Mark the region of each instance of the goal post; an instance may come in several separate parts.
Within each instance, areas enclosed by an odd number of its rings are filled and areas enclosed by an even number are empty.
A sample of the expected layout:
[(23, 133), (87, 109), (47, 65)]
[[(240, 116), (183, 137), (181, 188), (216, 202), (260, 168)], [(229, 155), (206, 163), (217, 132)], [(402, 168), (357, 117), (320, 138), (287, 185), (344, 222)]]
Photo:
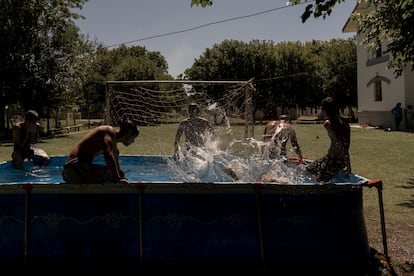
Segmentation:
[(106, 100), (105, 123), (115, 126), (118, 126), (124, 115), (141, 126), (149, 126), (162, 124), (179, 122), (183, 118), (187, 116), (187, 107), (189, 103), (194, 102), (198, 103), (202, 111), (202, 115), (206, 117), (214, 124), (223, 124), (227, 120), (241, 120), (245, 126), (245, 138), (253, 136), (253, 110), (252, 99), (254, 91), (252, 80), (244, 81), (202, 81), (180, 80), (147, 80), (143, 81), (106, 81)]

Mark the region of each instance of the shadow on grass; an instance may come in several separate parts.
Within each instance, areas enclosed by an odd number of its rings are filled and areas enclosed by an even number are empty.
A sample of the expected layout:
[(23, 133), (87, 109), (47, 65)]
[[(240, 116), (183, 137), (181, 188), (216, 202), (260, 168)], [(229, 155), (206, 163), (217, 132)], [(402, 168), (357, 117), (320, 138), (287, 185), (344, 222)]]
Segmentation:
[[(407, 182), (403, 185), (398, 186), (398, 188), (409, 189), (414, 189), (414, 178), (409, 178)], [(410, 208), (414, 208), (414, 194), (412, 194), (413, 199), (410, 200), (396, 205)]]

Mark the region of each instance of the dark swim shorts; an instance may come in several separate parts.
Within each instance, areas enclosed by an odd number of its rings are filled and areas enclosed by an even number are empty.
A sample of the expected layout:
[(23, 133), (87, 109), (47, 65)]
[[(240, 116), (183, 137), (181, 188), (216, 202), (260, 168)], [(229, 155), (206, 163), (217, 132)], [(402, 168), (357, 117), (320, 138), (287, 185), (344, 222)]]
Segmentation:
[(74, 159), (67, 163), (66, 163), (62, 172), (62, 177), (66, 183), (77, 184), (82, 184), (105, 183), (111, 183), (111, 178), (110, 173), (105, 165), (95, 164), (92, 163), (79, 161), (79, 159)]
[(323, 156), (325, 157), (319, 159), (312, 162), (306, 166), (306, 170), (317, 177), (318, 180), (326, 182), (330, 181), (333, 176), (339, 171), (343, 169), (346, 165), (343, 161), (342, 159), (331, 156)]

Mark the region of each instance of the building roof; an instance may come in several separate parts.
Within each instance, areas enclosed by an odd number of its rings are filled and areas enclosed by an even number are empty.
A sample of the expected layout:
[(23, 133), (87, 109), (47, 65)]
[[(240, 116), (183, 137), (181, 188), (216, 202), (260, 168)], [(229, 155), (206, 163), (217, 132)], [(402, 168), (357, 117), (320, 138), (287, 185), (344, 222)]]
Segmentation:
[(368, 14), (368, 12), (372, 10), (372, 7), (369, 6), (366, 1), (362, 1), (359, 3), (357, 3), (349, 17), (342, 30), (344, 33), (353, 32), (357, 32), (358, 30), (358, 23), (354, 20), (352, 18), (352, 14), (356, 13), (360, 13), (364, 15), (364, 14)]

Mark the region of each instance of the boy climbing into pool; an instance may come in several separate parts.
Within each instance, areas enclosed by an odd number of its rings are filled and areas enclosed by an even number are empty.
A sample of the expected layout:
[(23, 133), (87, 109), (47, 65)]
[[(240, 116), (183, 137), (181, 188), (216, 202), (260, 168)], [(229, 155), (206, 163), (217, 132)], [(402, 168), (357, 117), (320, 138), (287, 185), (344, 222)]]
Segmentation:
[(324, 128), (325, 128), (330, 139), (330, 146), (326, 155), (319, 159), (312, 162), (305, 167), (307, 171), (316, 176), (316, 179), (320, 181), (327, 182), (337, 173), (342, 170), (343, 176), (347, 177), (351, 170), (349, 151), (350, 143), (350, 127), (347, 121), (340, 117), (339, 107), (333, 97), (327, 97), (322, 100), (321, 105), (325, 120), (323, 124)]
[[(99, 126), (93, 129), (76, 144), (72, 149), (67, 160), (62, 173), (63, 179), (68, 183), (82, 184), (103, 183), (114, 183), (129, 184), (129, 180), (125, 176), (119, 165), (119, 151), (117, 147), (117, 143), (122, 143), (126, 146), (131, 145), (139, 134), (139, 130), (137, 126), (125, 117), (120, 124), (120, 130), (116, 131), (112, 126), (108, 125)], [(103, 153), (106, 165), (93, 164), (94, 157)]]

